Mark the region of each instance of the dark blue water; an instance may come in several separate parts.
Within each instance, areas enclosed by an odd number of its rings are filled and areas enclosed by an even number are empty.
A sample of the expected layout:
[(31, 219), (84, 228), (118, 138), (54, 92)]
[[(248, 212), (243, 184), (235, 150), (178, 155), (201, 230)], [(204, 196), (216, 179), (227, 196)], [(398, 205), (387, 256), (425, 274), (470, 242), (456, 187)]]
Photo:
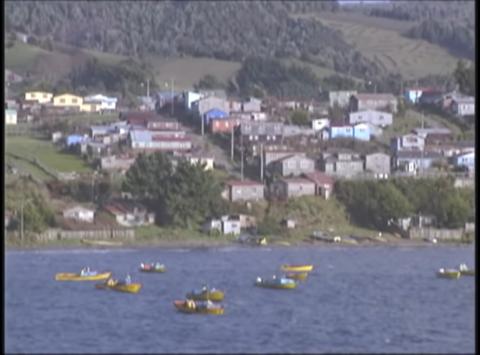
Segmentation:
[[(435, 273), (439, 267), (454, 267), (463, 262), (474, 266), (474, 247), (464, 247), (388, 247), (354, 248), (331, 247), (325, 248), (249, 248), (231, 247), (212, 249), (177, 249), (10, 251), (6, 253), (6, 320), (5, 340), (6, 352), (80, 353), (97, 352), (188, 353), (343, 352), (414, 352), (459, 353), (474, 352), (474, 277), (447, 280), (436, 278)], [(133, 280), (144, 283), (144, 288), (136, 295), (94, 289), (94, 283), (58, 282), (53, 279), (56, 272), (78, 272), (84, 265), (99, 270), (112, 270), (119, 278), (131, 273)], [(225, 290), (225, 316), (188, 315), (177, 312), (172, 304), (175, 299), (182, 299), (188, 291), (199, 287), (204, 283)], [(256, 288), (253, 284), (256, 276), (272, 276), (283, 263), (312, 263), (316, 267), (307, 280), (294, 290), (275, 290)], [(166, 264), (168, 271), (164, 274), (145, 274), (135, 271), (141, 261), (159, 261)]]

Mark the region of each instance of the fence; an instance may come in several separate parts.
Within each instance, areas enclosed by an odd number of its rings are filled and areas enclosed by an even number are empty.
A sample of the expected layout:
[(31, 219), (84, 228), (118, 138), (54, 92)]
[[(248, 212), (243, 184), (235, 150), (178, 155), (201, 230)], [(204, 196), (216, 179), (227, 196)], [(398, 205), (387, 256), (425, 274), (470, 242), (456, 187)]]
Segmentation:
[(446, 229), (424, 228), (419, 228), (415, 227), (410, 229), (408, 234), (410, 239), (432, 239), (434, 238), (438, 240), (456, 240), (460, 241), (464, 235), (464, 229)]
[(135, 238), (135, 231), (132, 229), (113, 229), (91, 230), (79, 230), (73, 231), (57, 229), (48, 229), (48, 230), (36, 236), (36, 239), (40, 241), (61, 240), (80, 240), (84, 239), (93, 240), (131, 240)]

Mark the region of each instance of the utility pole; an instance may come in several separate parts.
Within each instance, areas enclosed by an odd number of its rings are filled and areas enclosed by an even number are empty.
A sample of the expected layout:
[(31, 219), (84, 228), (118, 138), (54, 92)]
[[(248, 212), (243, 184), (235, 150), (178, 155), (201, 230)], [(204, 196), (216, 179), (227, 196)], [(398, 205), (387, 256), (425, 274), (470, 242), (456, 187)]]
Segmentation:
[(264, 162), (263, 144), (263, 143), (259, 146), (261, 147), (260, 152), (260, 179), (263, 183), (264, 177), (264, 167), (263, 169)]
[[(172, 77), (171, 82), (171, 115), (173, 118), (174, 112), (174, 80)], [(203, 133), (202, 134), (203, 136)]]
[(20, 236), (21, 242), (23, 245), (24, 235), (24, 199), (22, 196), (21, 209), (21, 218), (20, 225), (21, 223), (20, 230)]
[(149, 85), (149, 81), (151, 80), (147, 79), (147, 97), (150, 97)]
[(234, 159), (234, 125), (232, 125), (231, 134), (231, 161), (235, 160)]
[(201, 116), (201, 135), (204, 136), (204, 120), (205, 118), (202, 114)]
[(244, 152), (243, 139), (243, 135), (241, 135), (241, 179), (243, 182), (244, 178)]

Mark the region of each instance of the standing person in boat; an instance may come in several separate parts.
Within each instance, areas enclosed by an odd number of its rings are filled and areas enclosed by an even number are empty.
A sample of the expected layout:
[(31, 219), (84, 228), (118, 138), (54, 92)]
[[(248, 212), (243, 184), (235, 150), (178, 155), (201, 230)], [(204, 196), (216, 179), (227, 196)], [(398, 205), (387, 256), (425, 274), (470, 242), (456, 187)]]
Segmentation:
[(131, 284), (131, 277), (128, 273), (125, 279), (125, 283), (128, 285)]

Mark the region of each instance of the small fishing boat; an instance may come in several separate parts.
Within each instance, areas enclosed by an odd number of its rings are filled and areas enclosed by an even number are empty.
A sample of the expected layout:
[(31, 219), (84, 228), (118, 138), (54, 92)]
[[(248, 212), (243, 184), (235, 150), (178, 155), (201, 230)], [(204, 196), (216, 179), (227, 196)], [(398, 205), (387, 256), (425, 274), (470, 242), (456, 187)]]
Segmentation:
[(287, 272), (309, 272), (313, 270), (313, 265), (290, 265), (284, 264), (286, 265), (282, 265), (281, 270)]
[(297, 285), (295, 281), (291, 279), (282, 277), (280, 278), (275, 277), (277, 276), (273, 276), (273, 278), (269, 280), (263, 279), (261, 277), (257, 277), (256, 281), (255, 282), (255, 286), (268, 288), (279, 289), (293, 289), (297, 287)]
[(100, 284), (96, 284), (95, 287), (98, 289), (110, 289), (115, 291), (131, 293), (138, 293), (142, 287), (142, 284), (138, 283), (135, 283), (123, 282), (110, 278), (105, 282)]
[(55, 276), (55, 280), (60, 281), (95, 281), (106, 280), (111, 276), (112, 272), (104, 272), (100, 273), (96, 271), (91, 271), (88, 269), (84, 269), (79, 273), (57, 273)]
[(197, 301), (207, 301), (209, 300), (215, 302), (219, 302), (223, 301), (224, 297), (224, 292), (220, 290), (214, 289), (216, 288), (208, 289), (205, 285), (201, 290), (197, 290), (197, 291), (194, 290), (188, 293), (187, 292), (186, 298), (189, 299)]
[(469, 269), (465, 263), (459, 265), (459, 270), (462, 276), (475, 276), (475, 270), (473, 269)]
[(290, 273), (286, 273), (285, 277), (289, 279), (304, 281), (308, 276), (308, 272), (288, 272)]
[(154, 272), (161, 273), (166, 272), (166, 266), (157, 262), (158, 263), (141, 263), (140, 266), (139, 271), (144, 272)]
[(443, 278), (453, 279), (457, 279), (461, 276), (461, 272), (459, 270), (453, 269), (448, 269), (440, 268), (437, 273), (437, 276)]
[(186, 300), (178, 300), (174, 301), (174, 305), (178, 311), (185, 313), (192, 314), (203, 314), (220, 315), (224, 314), (224, 307), (221, 305), (215, 304), (210, 301), (201, 302), (188, 299)]

